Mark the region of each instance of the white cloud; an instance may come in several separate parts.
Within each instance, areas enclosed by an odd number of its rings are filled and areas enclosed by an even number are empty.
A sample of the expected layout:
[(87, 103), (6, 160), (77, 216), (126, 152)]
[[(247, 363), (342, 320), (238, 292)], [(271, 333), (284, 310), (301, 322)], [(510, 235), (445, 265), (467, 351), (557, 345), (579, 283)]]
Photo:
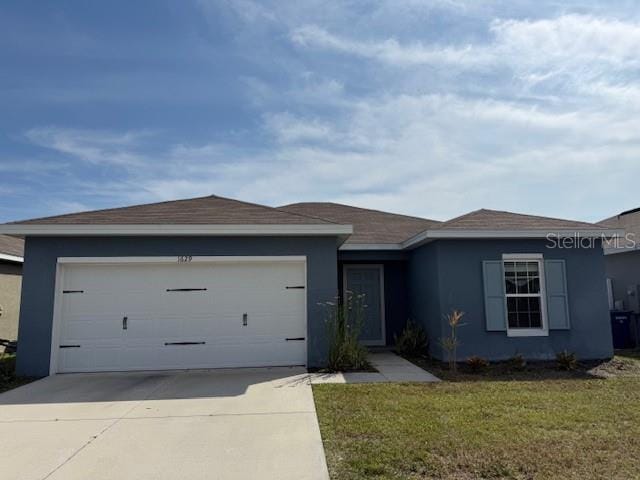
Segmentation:
[(334, 133), (329, 125), (318, 120), (303, 121), (287, 112), (268, 115), (263, 116), (266, 129), (275, 136), (280, 143), (295, 143), (301, 141), (328, 141), (334, 138)]
[(81, 202), (60, 200), (60, 201), (54, 200), (49, 205), (49, 209), (57, 214), (75, 213), (85, 211), (92, 209), (88, 205)]
[[(443, 219), (481, 207), (485, 207), (594, 220), (612, 213), (611, 206), (633, 201), (640, 169), (640, 131), (636, 125), (640, 110), (640, 87), (638, 83), (640, 23), (586, 15), (562, 15), (546, 19), (484, 20), (484, 40), (429, 42), (420, 34), (401, 37), (361, 35), (371, 20), (367, 17), (349, 35), (329, 33), (348, 30), (343, 23), (339, 29), (326, 19), (340, 17), (334, 12), (300, 23), (301, 13), (282, 14), (252, 3), (232, 3), (246, 23), (287, 21), (291, 41), (304, 52), (279, 84), (259, 75), (241, 77), (261, 127), (228, 137), (226, 143), (183, 141), (169, 144), (157, 134), (143, 131), (111, 132), (50, 127), (33, 129), (25, 134), (32, 143), (57, 151), (66, 161), (122, 170), (122, 178), (107, 185), (77, 184), (81, 191), (98, 190), (116, 205), (217, 193), (273, 205), (305, 200), (328, 200)], [(343, 55), (359, 56), (378, 78), (354, 77), (353, 68)], [(412, 0), (402, 2), (405, 13), (422, 6)], [(338, 52), (340, 56), (316, 58), (317, 51)], [(387, 2), (386, 11), (391, 12), (395, 2)], [(408, 89), (406, 78), (416, 80)]]
[(433, 47), (418, 43), (407, 45), (401, 45), (396, 39), (392, 38), (377, 42), (367, 42), (352, 40), (334, 35), (316, 25), (308, 25), (295, 29), (291, 34), (291, 40), (298, 45), (326, 48), (346, 53), (379, 60), (390, 64), (407, 66), (421, 64), (442, 63), (460, 65), (482, 65), (491, 61), (484, 49), (475, 49), (469, 45), (463, 48), (455, 47), (437, 46)]
[(170, 145), (152, 156), (136, 153), (144, 136), (133, 132), (118, 134), (99, 132), (81, 132), (83, 149), (69, 149), (67, 145), (80, 143), (71, 132), (57, 131), (67, 142), (50, 141), (51, 148), (81, 160), (87, 151), (110, 150), (103, 145), (111, 134), (122, 156), (137, 156), (139, 164), (128, 169), (126, 183), (137, 188), (114, 191), (113, 195), (131, 202), (152, 201), (216, 193), (274, 205), (300, 200), (331, 200), (443, 219), (477, 208), (486, 207), (595, 220), (609, 211), (584, 212), (585, 195), (605, 197), (611, 192), (605, 185), (616, 183), (622, 192), (632, 192), (640, 169), (637, 159), (640, 154), (640, 135), (633, 118), (616, 109), (605, 112), (587, 110), (557, 111), (505, 101), (465, 98), (453, 95), (403, 95), (382, 96), (351, 102), (348, 112), (331, 124), (315, 117), (282, 113), (264, 117), (264, 133), (275, 141), (271, 147), (250, 151), (238, 144)]
[(531, 21), (507, 20), (497, 20), (493, 22), (490, 29), (495, 36), (496, 50), (505, 52), (513, 57), (520, 56), (518, 63), (525, 65), (538, 66), (561, 62), (567, 67), (592, 62), (602, 62), (624, 68), (633, 67), (640, 65), (638, 50), (640, 43), (640, 23), (622, 21), (615, 19), (598, 18), (587, 15), (564, 15), (556, 18)]
[(134, 132), (118, 133), (90, 130), (69, 129), (53, 127), (41, 127), (29, 130), (25, 134), (26, 138), (35, 144), (61, 152), (90, 163), (97, 164), (108, 164), (128, 167), (141, 164), (141, 157), (131, 150), (141, 138), (151, 134), (151, 132), (141, 131)]
[(298, 107), (305, 106), (324, 106), (341, 107), (343, 104), (344, 84), (332, 78), (327, 78), (307, 72), (301, 74), (296, 75), (295, 80), (290, 88), (284, 88), (281, 84), (276, 87), (254, 77), (242, 77), (242, 82), (246, 85), (247, 95), (251, 103), (257, 108), (267, 108), (272, 105), (285, 101)]
[[(260, 21), (276, 21), (276, 15), (266, 7), (257, 2), (250, 0), (225, 0), (224, 3), (237, 15), (246, 22), (253, 23)], [(198, 3), (206, 9), (209, 5), (208, 1), (199, 0)]]
[(576, 75), (594, 76), (610, 68), (621, 69), (637, 68), (640, 64), (638, 49), (640, 42), (640, 23), (593, 17), (588, 15), (564, 15), (552, 19), (532, 20), (495, 20), (487, 27), (492, 37), (486, 42), (461, 46), (453, 45), (427, 44), (420, 42), (402, 44), (393, 37), (375, 41), (366, 41), (335, 35), (317, 25), (307, 25), (294, 29), (289, 37), (298, 46), (321, 48), (377, 60), (384, 63), (397, 66), (428, 65), (444, 65), (460, 68), (484, 68), (504, 66), (511, 68), (518, 74), (538, 82), (560, 73), (568, 74), (575, 70)]

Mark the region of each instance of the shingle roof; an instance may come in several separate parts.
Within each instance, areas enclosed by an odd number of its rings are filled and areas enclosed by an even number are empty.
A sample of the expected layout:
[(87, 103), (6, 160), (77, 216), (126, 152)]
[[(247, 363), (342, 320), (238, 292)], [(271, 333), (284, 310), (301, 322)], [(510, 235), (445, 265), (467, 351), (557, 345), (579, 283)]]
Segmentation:
[(597, 222), (598, 225), (609, 228), (621, 228), (622, 224), (620, 217), (620, 216), (617, 215)]
[[(353, 233), (346, 241), (351, 244), (400, 244), (426, 231), (446, 235), (446, 231), (476, 231), (480, 232), (503, 231), (529, 231), (606, 230), (607, 225), (600, 225), (583, 222), (484, 209), (475, 211), (445, 222), (328, 202), (313, 202), (297, 203), (275, 208), (212, 195), (204, 197), (69, 214), (16, 222), (11, 225), (33, 228), (39, 225), (77, 226), (90, 225), (104, 226), (119, 225), (194, 225), (198, 226), (223, 225), (235, 226), (248, 225), (272, 225), (307, 226), (332, 225), (341, 228), (346, 225), (353, 225)], [(16, 246), (19, 239), (5, 240)], [(17, 230), (5, 229), (11, 233)], [(441, 236), (432, 238), (447, 238)]]
[(299, 214), (316, 216), (330, 220), (334, 222), (353, 225), (354, 232), (345, 243), (358, 244), (377, 244), (400, 243), (427, 229), (439, 224), (440, 222), (423, 218), (403, 215), (356, 207), (341, 204), (324, 202), (303, 202), (283, 206), (278, 209)]
[(640, 209), (635, 209), (626, 211), (597, 223), (601, 226), (614, 229), (619, 229), (624, 230), (627, 235), (632, 235), (628, 239), (626, 236), (619, 238), (616, 245), (621, 249), (631, 248), (635, 250), (637, 246), (637, 239), (640, 235)]
[(439, 224), (435, 229), (442, 230), (470, 230), (474, 231), (493, 230), (497, 231), (504, 230), (516, 231), (521, 230), (562, 230), (581, 229), (596, 230), (606, 228), (600, 225), (584, 222), (530, 215), (519, 214), (503, 211), (481, 209)]
[(34, 219), (13, 223), (26, 224), (84, 225), (88, 224), (105, 225), (150, 225), (157, 224), (180, 225), (205, 225), (212, 224), (235, 225), (281, 225), (332, 224), (333, 222), (319, 218), (307, 216), (270, 207), (211, 195), (204, 197), (92, 211)]
[(635, 209), (629, 210), (598, 222), (598, 225), (611, 228), (623, 228), (636, 234), (640, 233), (640, 207)]
[(22, 239), (6, 235), (0, 235), (0, 254), (5, 254), (14, 256), (23, 257), (24, 247), (24, 240)]

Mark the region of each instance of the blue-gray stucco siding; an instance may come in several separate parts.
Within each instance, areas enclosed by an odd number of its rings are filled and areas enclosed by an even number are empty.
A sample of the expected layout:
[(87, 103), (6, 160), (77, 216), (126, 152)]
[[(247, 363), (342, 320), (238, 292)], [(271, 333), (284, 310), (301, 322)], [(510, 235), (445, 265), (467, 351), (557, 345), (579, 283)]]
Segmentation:
[[(458, 331), (460, 342), (458, 352), (459, 360), (475, 354), (493, 360), (507, 359), (517, 353), (533, 359), (545, 359), (554, 358), (556, 353), (565, 349), (575, 353), (580, 359), (599, 359), (611, 357), (613, 353), (606, 292), (604, 256), (599, 245), (588, 249), (549, 249), (545, 240), (441, 240), (421, 246), (411, 252), (409, 265), (410, 301), (410, 312), (424, 324), (431, 338), (432, 355), (443, 360), (444, 354), (438, 343), (438, 339), (447, 334), (449, 328), (444, 319), (445, 315), (455, 309), (465, 311), (464, 324)], [(566, 262), (569, 308), (572, 327), (568, 330), (551, 330), (548, 337), (508, 337), (506, 332), (487, 332), (485, 325), (482, 262), (486, 260), (501, 260), (503, 253), (542, 253), (545, 259), (562, 259)]]
[(409, 315), (412, 321), (422, 325), (428, 334), (429, 338), (429, 348), (431, 355), (436, 353), (438, 339), (442, 337), (442, 312), (440, 302), (439, 290), (437, 244), (432, 243), (416, 249), (411, 252), (408, 268), (409, 302)]
[[(478, 355), (494, 360), (505, 359), (519, 352), (529, 358), (551, 358), (560, 350), (571, 350), (581, 358), (608, 358), (612, 353), (605, 280), (605, 264), (601, 249), (548, 249), (545, 241), (525, 240), (441, 240), (424, 245), (410, 252), (337, 251), (335, 237), (299, 237), (295, 238), (257, 237), (28, 237), (26, 243), (19, 336), (18, 374), (40, 376), (48, 375), (50, 354), (56, 263), (58, 257), (85, 257), (209, 255), (303, 255), (307, 257), (308, 363), (311, 367), (323, 366), (327, 349), (323, 307), (318, 304), (334, 299), (338, 292), (344, 263), (382, 263), (385, 269), (385, 310), (387, 343), (392, 346), (395, 334), (400, 332), (409, 317), (422, 324), (430, 335), (432, 354), (439, 359), (444, 357), (437, 341), (449, 331), (443, 317), (454, 308), (465, 311), (465, 325), (459, 329), (460, 344), (459, 359)], [(542, 253), (546, 259), (562, 259), (566, 261), (571, 329), (567, 331), (550, 331), (548, 337), (512, 338), (501, 332), (487, 332), (485, 327), (482, 264), (483, 260), (500, 260), (503, 253)]]
[(19, 331), (19, 337), (17, 373), (21, 375), (46, 376), (49, 372), (56, 266), (58, 257), (113, 257), (136, 256), (264, 256), (303, 255), (307, 257), (307, 333), (308, 365), (314, 367), (323, 365), (327, 350), (324, 308), (319, 304), (333, 299), (337, 294), (337, 258), (336, 239), (331, 237), (296, 237), (292, 238), (270, 237), (31, 237), (26, 238)]

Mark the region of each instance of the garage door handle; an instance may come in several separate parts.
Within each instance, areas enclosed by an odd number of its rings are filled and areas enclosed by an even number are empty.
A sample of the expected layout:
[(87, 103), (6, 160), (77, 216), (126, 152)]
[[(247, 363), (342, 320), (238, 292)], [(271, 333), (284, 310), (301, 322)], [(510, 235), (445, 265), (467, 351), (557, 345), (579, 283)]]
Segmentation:
[(291, 338), (287, 338), (284, 340), (289, 341), (304, 341), (305, 339), (305, 337), (293, 337)]
[(128, 317), (124, 316), (122, 320), (122, 328), (123, 330), (127, 330), (128, 328)]

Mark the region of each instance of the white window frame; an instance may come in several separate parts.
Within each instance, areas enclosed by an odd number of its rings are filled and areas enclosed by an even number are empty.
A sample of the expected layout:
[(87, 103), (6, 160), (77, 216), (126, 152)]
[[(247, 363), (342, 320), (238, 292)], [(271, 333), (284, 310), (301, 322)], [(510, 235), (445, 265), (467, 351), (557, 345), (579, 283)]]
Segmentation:
[(606, 281), (607, 291), (609, 310), (614, 310), (615, 308), (615, 302), (613, 290), (613, 279), (611, 278), (607, 278)]
[[(544, 258), (542, 254), (503, 254), (502, 258), (503, 262), (503, 277), (502, 281), (506, 283), (506, 277), (504, 273), (504, 262), (538, 262), (540, 282), (540, 292), (538, 295), (526, 294), (507, 294), (505, 289), (505, 309), (507, 329), (507, 335), (510, 337), (525, 337), (548, 336), (549, 332), (547, 315), (546, 294), (546, 286), (544, 266)], [(540, 300), (541, 318), (541, 328), (528, 328), (524, 329), (518, 328), (510, 328), (508, 314), (509, 314), (507, 298), (530, 297), (533, 296), (539, 296)]]

